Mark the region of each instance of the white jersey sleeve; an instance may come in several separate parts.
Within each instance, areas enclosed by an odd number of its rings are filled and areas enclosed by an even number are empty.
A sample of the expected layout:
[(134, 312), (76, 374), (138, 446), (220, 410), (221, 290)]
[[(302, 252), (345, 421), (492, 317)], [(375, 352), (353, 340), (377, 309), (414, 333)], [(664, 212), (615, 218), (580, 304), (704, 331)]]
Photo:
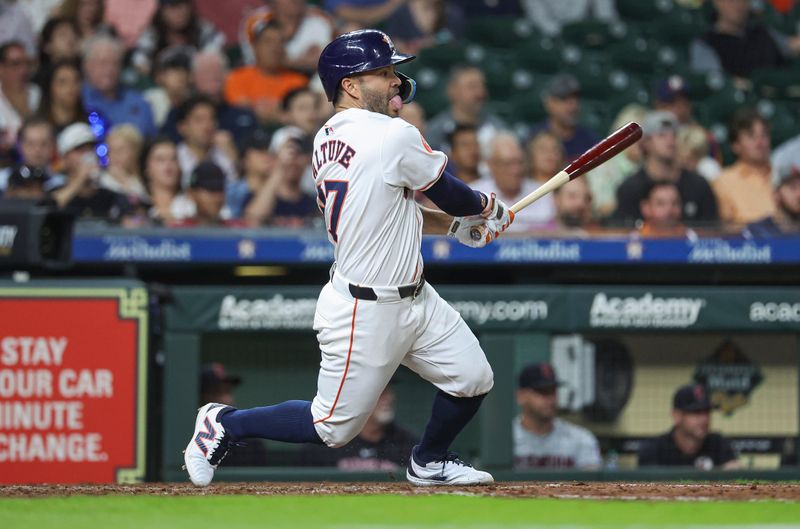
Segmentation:
[(397, 118), (391, 120), (381, 146), (381, 156), (384, 181), (389, 185), (411, 189), (415, 191), (423, 191), (432, 185), (441, 175), (447, 163), (447, 157), (443, 152), (434, 150), (429, 146), (417, 128), (401, 119)]

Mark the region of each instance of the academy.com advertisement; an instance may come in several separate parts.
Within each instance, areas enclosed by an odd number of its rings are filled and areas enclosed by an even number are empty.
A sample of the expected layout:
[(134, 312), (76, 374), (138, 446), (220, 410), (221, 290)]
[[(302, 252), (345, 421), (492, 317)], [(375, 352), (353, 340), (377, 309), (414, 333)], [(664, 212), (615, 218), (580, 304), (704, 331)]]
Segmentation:
[(0, 483), (109, 483), (133, 480), (131, 470), (140, 467), (143, 451), (139, 430), (143, 429), (141, 412), (140, 361), (143, 352), (141, 318), (121, 314), (121, 309), (130, 311), (131, 306), (121, 307), (121, 299), (41, 297), (30, 298), (20, 289), (15, 291), (20, 297), (0, 296), (0, 469)]

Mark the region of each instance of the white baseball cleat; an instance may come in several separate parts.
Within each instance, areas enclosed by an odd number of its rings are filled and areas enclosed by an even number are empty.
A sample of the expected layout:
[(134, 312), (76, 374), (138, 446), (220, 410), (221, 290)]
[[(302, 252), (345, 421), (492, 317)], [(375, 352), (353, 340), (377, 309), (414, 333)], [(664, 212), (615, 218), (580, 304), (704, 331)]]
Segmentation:
[(407, 480), (417, 486), (429, 486), (482, 485), (494, 483), (492, 475), (484, 471), (477, 470), (467, 463), (458, 458), (457, 454), (449, 452), (443, 461), (436, 461), (423, 465), (418, 464), (414, 457), (415, 448), (412, 452), (407, 470)]
[(218, 414), (222, 411), (231, 407), (222, 404), (210, 403), (199, 408), (196, 420), (194, 432), (184, 453), (185, 468), (188, 472), (191, 480), (197, 486), (208, 486), (213, 478), (215, 469), (227, 453), (231, 442), (230, 436), (226, 434), (224, 427), (217, 420)]

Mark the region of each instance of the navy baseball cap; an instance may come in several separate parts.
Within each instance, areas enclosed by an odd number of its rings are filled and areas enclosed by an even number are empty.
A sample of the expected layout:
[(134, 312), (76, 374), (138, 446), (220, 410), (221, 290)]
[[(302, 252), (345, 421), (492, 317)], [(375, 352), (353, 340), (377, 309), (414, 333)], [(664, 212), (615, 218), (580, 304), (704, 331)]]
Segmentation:
[(681, 75), (672, 75), (656, 83), (655, 90), (655, 97), (659, 102), (669, 103), (673, 102), (678, 97), (689, 97), (689, 86), (686, 80)]
[(545, 389), (557, 387), (561, 384), (557, 379), (552, 364), (545, 362), (532, 364), (525, 367), (519, 375), (519, 388), (524, 389), (524, 388), (536, 390), (541, 389)]
[(203, 161), (191, 172), (190, 187), (204, 189), (211, 191), (224, 191), (226, 178), (224, 173), (218, 165), (210, 161)]
[(700, 384), (681, 386), (675, 393), (673, 399), (673, 409), (690, 412), (701, 411), (709, 411), (712, 407), (707, 394), (706, 388)]
[(559, 99), (563, 99), (568, 97), (580, 95), (579, 94), (581, 90), (580, 84), (576, 77), (568, 73), (564, 73), (555, 76), (548, 82), (544, 89), (543, 94), (547, 97), (551, 97)]

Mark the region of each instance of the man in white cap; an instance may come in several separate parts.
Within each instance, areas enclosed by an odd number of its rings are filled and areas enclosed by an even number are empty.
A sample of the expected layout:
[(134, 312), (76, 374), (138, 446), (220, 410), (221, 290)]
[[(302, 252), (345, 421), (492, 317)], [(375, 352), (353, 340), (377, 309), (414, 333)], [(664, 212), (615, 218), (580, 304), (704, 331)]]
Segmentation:
[(73, 212), (80, 217), (91, 217), (117, 220), (127, 208), (127, 198), (100, 186), (100, 181), (102, 174), (95, 151), (96, 145), (96, 137), (87, 123), (74, 123), (63, 130), (58, 137), (57, 144), (58, 152), (63, 161), (64, 173), (59, 186), (51, 193), (60, 208)]

